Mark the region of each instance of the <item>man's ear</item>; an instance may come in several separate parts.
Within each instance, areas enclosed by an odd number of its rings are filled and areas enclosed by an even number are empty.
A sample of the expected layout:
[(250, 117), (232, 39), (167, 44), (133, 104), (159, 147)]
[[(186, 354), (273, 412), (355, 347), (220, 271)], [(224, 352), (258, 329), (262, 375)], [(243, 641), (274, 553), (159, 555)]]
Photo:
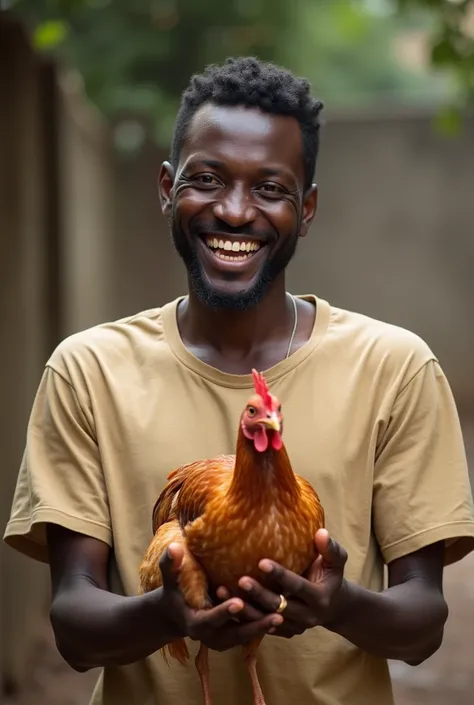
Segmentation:
[(304, 196), (303, 203), (303, 210), (300, 231), (300, 237), (305, 237), (307, 234), (310, 226), (317, 212), (318, 200), (318, 188), (316, 184), (313, 184), (307, 191)]
[(174, 176), (174, 170), (170, 162), (164, 161), (161, 167), (158, 182), (159, 196), (163, 214), (168, 217), (171, 214), (173, 197)]

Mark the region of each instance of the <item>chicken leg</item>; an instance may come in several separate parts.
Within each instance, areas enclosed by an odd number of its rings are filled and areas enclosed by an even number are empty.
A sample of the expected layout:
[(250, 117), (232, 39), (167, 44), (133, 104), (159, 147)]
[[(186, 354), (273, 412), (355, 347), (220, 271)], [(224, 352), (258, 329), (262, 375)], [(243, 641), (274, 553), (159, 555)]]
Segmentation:
[(256, 656), (257, 650), (263, 638), (258, 638), (243, 647), (243, 655), (244, 661), (248, 670), (251, 682), (253, 697), (253, 705), (266, 705), (262, 690), (259, 682), (256, 665), (257, 665), (257, 658)]
[(262, 690), (260, 685), (256, 668), (257, 660), (255, 653), (248, 653), (244, 658), (245, 663), (247, 667), (251, 681), (253, 697), (253, 705), (266, 705)]
[(212, 705), (210, 690), (210, 672), (208, 654), (208, 647), (201, 643), (198, 653), (195, 660), (195, 665), (200, 678), (204, 701), (204, 705)]

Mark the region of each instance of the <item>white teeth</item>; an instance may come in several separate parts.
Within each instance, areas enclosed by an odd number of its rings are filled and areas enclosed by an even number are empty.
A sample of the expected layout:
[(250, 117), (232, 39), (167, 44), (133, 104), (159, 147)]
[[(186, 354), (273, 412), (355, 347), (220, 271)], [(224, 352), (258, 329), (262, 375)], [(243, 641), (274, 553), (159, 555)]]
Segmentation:
[[(214, 250), (214, 254), (220, 258), (230, 261), (241, 261), (246, 259), (252, 254), (258, 251), (261, 247), (260, 243), (253, 241), (246, 241), (217, 240), (217, 238), (208, 237), (206, 240), (208, 247)], [(219, 251), (231, 252), (236, 253), (240, 252), (244, 254), (239, 256), (237, 255), (228, 256)]]
[(248, 259), (250, 255), (246, 254), (239, 256), (230, 256), (222, 254), (219, 252), (215, 252), (215, 256), (220, 259), (228, 261), (242, 261)]

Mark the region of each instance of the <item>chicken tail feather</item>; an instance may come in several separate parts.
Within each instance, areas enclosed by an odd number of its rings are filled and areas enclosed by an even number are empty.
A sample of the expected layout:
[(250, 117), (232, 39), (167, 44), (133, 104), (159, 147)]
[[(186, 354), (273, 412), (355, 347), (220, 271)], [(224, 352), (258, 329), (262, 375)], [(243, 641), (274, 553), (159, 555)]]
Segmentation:
[(172, 642), (162, 649), (162, 654), (166, 664), (169, 666), (168, 653), (170, 657), (176, 659), (183, 665), (185, 665), (190, 656), (188, 648), (184, 639), (180, 639)]

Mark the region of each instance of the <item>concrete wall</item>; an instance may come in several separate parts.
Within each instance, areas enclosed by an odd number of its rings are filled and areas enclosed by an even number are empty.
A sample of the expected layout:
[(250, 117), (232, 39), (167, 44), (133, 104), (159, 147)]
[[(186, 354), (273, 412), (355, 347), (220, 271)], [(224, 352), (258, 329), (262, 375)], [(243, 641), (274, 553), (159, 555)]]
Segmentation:
[[(0, 514), (2, 533), (8, 513), (24, 442), (25, 429), (33, 396), (51, 340), (51, 333), (56, 321), (56, 311), (49, 307), (51, 290), (55, 283), (49, 272), (48, 251), (53, 246), (54, 228), (50, 218), (49, 167), (51, 154), (45, 135), (46, 99), (50, 86), (50, 67), (35, 60), (19, 27), (0, 18), (0, 93), (3, 101), (0, 113), (0, 195), (0, 240), (1, 244), (0, 271), (0, 371), (1, 377), (0, 432), (1, 461), (0, 476)], [(26, 645), (34, 636), (44, 603), (47, 586), (45, 570), (0, 545), (1, 592), (0, 609), (0, 651), (2, 671), (11, 679), (20, 678), (25, 665)]]
[[(114, 227), (113, 188), (113, 171), (108, 131), (100, 119), (84, 100), (81, 89), (72, 79), (59, 79), (56, 67), (34, 54), (22, 26), (6, 13), (0, 13), (0, 285), (0, 377), (2, 394), (0, 408), (0, 528), (2, 535), (7, 520), (25, 441), (25, 432), (34, 396), (47, 358), (56, 344), (69, 333), (117, 314), (110, 284), (114, 279), (108, 265), (112, 260)], [(49, 572), (47, 567), (30, 561), (0, 543), (0, 673), (8, 686), (17, 686), (25, 674), (38, 631), (42, 629), (49, 602)]]
[(76, 76), (66, 72), (59, 79), (59, 109), (61, 130), (59, 137), (59, 153), (61, 180), (59, 186), (61, 244), (59, 266), (61, 301), (61, 333), (63, 337), (98, 322), (115, 316), (117, 312), (113, 292), (115, 277), (118, 273), (114, 271), (113, 260), (115, 231), (114, 180), (112, 149), (109, 132), (102, 118), (84, 99), (82, 87)]
[[(412, 329), (426, 339), (439, 357), (450, 378), (459, 404), (465, 407), (474, 407), (474, 329), (472, 310), (474, 306), (474, 285), (471, 281), (474, 263), (474, 120), (469, 120), (462, 135), (455, 139), (438, 136), (433, 129), (431, 115), (415, 115), (400, 111), (400, 114), (328, 116), (322, 135), (322, 145), (317, 177), (320, 190), (320, 209), (309, 237), (302, 243), (290, 269), (289, 286), (293, 292), (314, 292), (337, 305), (363, 312)], [(156, 186), (158, 172), (163, 155), (149, 145), (139, 159), (117, 159), (117, 206), (120, 226), (117, 235), (116, 267), (120, 273), (120, 290), (116, 295), (117, 308), (124, 314), (160, 303), (183, 292), (186, 284), (182, 266), (174, 252), (160, 212)]]

